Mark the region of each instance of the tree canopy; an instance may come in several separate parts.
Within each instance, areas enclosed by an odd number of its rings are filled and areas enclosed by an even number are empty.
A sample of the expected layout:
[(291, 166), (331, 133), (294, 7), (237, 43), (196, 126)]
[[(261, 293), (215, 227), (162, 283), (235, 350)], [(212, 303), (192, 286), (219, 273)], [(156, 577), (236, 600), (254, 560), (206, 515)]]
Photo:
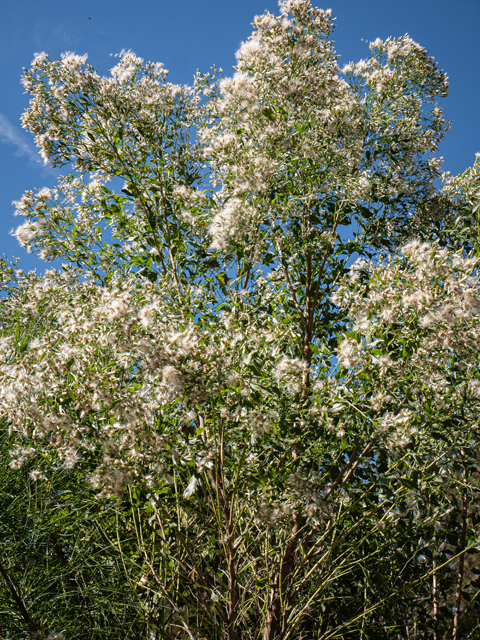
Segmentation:
[(14, 232), (22, 246), (64, 266), (38, 275), (4, 259), (1, 272), (0, 415), (3, 422), (4, 537), (0, 547), (0, 604), (7, 638), (179, 638), (223, 640), (479, 638), (478, 520), (479, 332), (478, 242), (479, 162), (460, 176), (443, 175), (437, 149), (448, 127), (437, 101), (447, 95), (448, 79), (425, 50), (407, 36), (370, 43), (370, 58), (340, 68), (331, 36), (334, 25), (330, 12), (315, 8), (308, 0), (284, 0), (278, 16), (267, 13), (254, 19), (252, 36), (239, 48), (234, 76), (224, 78), (219, 70), (197, 74), (192, 87), (172, 85), (163, 66), (124, 51), (109, 77), (99, 76), (84, 56), (67, 53), (58, 61), (38, 53), (22, 80), (32, 100), (22, 119), (48, 164), (66, 169), (55, 188), (28, 191), (15, 206), (25, 220)]

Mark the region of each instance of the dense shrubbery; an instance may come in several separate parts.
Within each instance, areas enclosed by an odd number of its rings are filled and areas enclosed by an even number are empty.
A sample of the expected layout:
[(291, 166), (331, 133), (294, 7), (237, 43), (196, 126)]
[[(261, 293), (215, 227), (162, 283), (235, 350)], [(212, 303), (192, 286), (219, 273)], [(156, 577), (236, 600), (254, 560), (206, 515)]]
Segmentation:
[(169, 84), (166, 70), (125, 51), (109, 77), (100, 77), (83, 57), (68, 53), (60, 61), (38, 54), (23, 79), (32, 101), (23, 118), (48, 164), (70, 167), (54, 189), (28, 191), (16, 205), (25, 220), (15, 233), (22, 245), (48, 260), (63, 259), (63, 270), (28, 274), (5, 260), (2, 266), (0, 410), (4, 426), (2, 462), (1, 611), (3, 637), (252, 639), (413, 638), (477, 638), (478, 428), (479, 397), (478, 164), (456, 179), (442, 173), (435, 152), (448, 126), (435, 100), (447, 94), (447, 79), (423, 48), (407, 37), (371, 43), (371, 57), (339, 68), (330, 35), (333, 27), (330, 13), (313, 8), (308, 0), (287, 0), (278, 15), (255, 17), (253, 34), (240, 48), (233, 78), (197, 74), (193, 88)]

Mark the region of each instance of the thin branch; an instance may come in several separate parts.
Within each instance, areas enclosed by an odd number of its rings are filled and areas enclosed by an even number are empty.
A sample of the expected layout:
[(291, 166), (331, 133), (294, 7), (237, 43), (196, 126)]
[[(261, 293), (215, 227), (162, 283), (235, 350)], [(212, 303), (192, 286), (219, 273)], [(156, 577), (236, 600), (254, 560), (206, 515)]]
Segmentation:
[(438, 607), (437, 580), (436, 570), (437, 568), (437, 564), (435, 552), (435, 549), (433, 549), (433, 567), (432, 586), (433, 608), (433, 627), (434, 625), (433, 634), (433, 640), (437, 640), (437, 629)]
[[(180, 619), (185, 630), (191, 640), (195, 640), (194, 636), (190, 630), (190, 628), (188, 624), (185, 620), (176, 604), (170, 597), (165, 587), (158, 578), (155, 576), (160, 587), (165, 597), (173, 608)], [(153, 568), (151, 568), (153, 574), (155, 575)]]
[[(328, 256), (331, 250), (331, 245), (326, 248), (322, 262), (320, 268), (318, 275), (316, 289), (312, 306), (311, 311), (308, 318), (308, 331), (311, 333), (313, 327), (313, 323), (315, 314), (315, 309), (317, 304), (320, 291), (321, 280), (325, 267)], [(337, 213), (333, 228), (331, 232), (332, 237), (333, 237), (337, 229), (343, 204), (341, 203)]]
[(299, 512), (293, 513), (293, 526), (291, 535), (285, 547), (285, 550), (280, 565), (280, 570), (276, 575), (270, 598), (270, 604), (267, 609), (266, 618), (263, 636), (264, 640), (273, 640), (276, 636), (283, 596), (287, 590), (289, 578), (294, 564), (298, 543), (302, 528), (301, 524), (302, 518)]
[(457, 640), (459, 625), (461, 603), (462, 587), (464, 572), (465, 550), (467, 527), (467, 516), (468, 494), (467, 490), (464, 489), (461, 518), (462, 518), (462, 529), (460, 543), (461, 554), (459, 560), (456, 596), (454, 621), (453, 625), (452, 640)]
[(169, 255), (173, 270), (174, 278), (178, 288), (180, 289), (180, 286), (177, 273), (177, 269), (173, 255), (171, 244), (171, 240), (168, 222), (167, 213), (166, 200), (163, 187), (163, 182), (156, 167), (156, 171), (159, 183), (162, 200), (163, 208), (165, 229), (167, 238)]
[(27, 626), (29, 631), (34, 637), (38, 637), (40, 630), (34, 622), (30, 616), (24, 604), (22, 599), (16, 590), (14, 585), (1, 561), (0, 562), (0, 574), (4, 579), (6, 583), (11, 595)]
[[(125, 171), (124, 175), (129, 179), (131, 185), (134, 187), (137, 192), (137, 197), (142, 201), (144, 201), (134, 181), (133, 177), (123, 164), (122, 160), (115, 145), (113, 145), (113, 151), (116, 156), (118, 161)], [(152, 233), (153, 238), (158, 254), (160, 260), (165, 273), (168, 273), (163, 257), (162, 252), (159, 246), (155, 231), (152, 226), (147, 215), (147, 220)], [(175, 274), (175, 280), (176, 278), (176, 272)]]
[(305, 330), (307, 330), (307, 322), (305, 318), (302, 310), (299, 304), (289, 276), (288, 271), (283, 259), (283, 254), (280, 245), (280, 243), (276, 240), (277, 249), (279, 253), (282, 265), (283, 266), (288, 286), (295, 306), (300, 316), (302, 322), (304, 326)]

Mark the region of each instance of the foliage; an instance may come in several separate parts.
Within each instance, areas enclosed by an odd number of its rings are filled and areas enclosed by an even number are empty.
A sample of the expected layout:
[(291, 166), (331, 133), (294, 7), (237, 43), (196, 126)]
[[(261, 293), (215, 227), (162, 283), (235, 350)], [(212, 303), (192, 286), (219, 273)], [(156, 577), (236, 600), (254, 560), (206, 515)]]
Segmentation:
[(2, 594), (0, 601), (0, 623), (1, 637), (24, 638), (26, 630), (34, 638), (44, 629), (51, 629), (50, 637), (87, 638), (117, 638), (119, 629), (124, 629), (126, 637), (141, 637), (155, 620), (152, 598), (145, 598), (139, 581), (143, 574), (138, 566), (137, 541), (130, 510), (118, 508), (115, 500), (99, 502), (78, 472), (46, 469), (28, 474), (28, 464), (19, 472), (8, 467), (9, 457), (3, 430), (1, 472), (2, 490), (0, 500), (2, 517), (0, 522)]
[[(66, 53), (60, 62), (38, 54), (23, 79), (32, 101), (23, 119), (48, 163), (71, 168), (55, 188), (27, 192), (16, 206), (26, 221), (14, 232), (25, 248), (67, 263), (38, 277), (3, 263), (1, 367), (0, 414), (9, 427), (10, 482), (20, 482), (27, 467), (32, 485), (94, 515), (80, 549), (99, 549), (103, 519), (120, 519), (118, 546), (110, 535), (102, 565), (113, 567), (106, 578), (68, 556), (68, 576), (82, 573), (81, 597), (111, 589), (132, 629), (131, 637), (241, 639), (433, 637), (476, 638), (477, 580), (479, 346), (478, 315), (478, 162), (461, 177), (442, 176), (435, 152), (448, 126), (435, 100), (447, 94), (447, 79), (423, 48), (407, 37), (371, 43), (371, 57), (339, 70), (331, 38), (331, 13), (313, 8), (308, 0), (280, 2), (281, 14), (255, 17), (253, 34), (239, 49), (234, 77), (198, 73), (193, 88), (169, 84), (164, 68), (124, 51), (109, 78), (101, 78), (83, 57)], [(69, 612), (46, 621), (25, 583), (21, 596), (41, 622), (41, 635), (65, 627), (82, 638), (75, 606), (52, 587)], [(98, 605), (116, 633), (127, 633), (113, 600)], [(39, 569), (54, 550), (46, 545), (34, 569), (48, 582), (52, 569)], [(52, 508), (34, 507), (44, 530), (51, 530)], [(42, 478), (49, 468), (61, 487), (45, 490)], [(67, 530), (81, 517), (73, 511), (61, 529)], [(2, 606), (16, 608), (7, 589)], [(135, 524), (135, 540), (125, 510), (129, 509)], [(28, 336), (20, 327), (35, 327)]]

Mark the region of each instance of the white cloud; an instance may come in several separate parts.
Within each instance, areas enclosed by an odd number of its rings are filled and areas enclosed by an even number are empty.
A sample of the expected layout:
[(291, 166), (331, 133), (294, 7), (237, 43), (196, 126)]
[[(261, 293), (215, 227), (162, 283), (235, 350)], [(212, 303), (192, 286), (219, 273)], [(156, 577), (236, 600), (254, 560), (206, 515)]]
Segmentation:
[(42, 164), (40, 157), (34, 146), (30, 143), (28, 141), (19, 127), (15, 127), (4, 114), (0, 111), (0, 142), (12, 145), (16, 148), (16, 155), (25, 157), (36, 164)]

